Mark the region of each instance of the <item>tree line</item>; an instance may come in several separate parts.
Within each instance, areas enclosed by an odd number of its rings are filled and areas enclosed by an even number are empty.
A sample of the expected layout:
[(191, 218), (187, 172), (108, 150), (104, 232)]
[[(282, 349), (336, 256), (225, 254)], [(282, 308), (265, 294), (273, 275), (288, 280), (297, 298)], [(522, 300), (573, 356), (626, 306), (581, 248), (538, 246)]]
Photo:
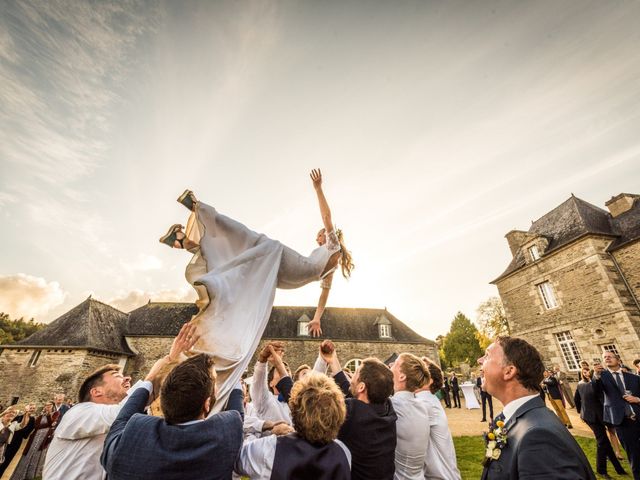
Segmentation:
[(508, 335), (510, 331), (503, 305), (499, 297), (491, 297), (478, 306), (476, 325), (462, 312), (457, 313), (451, 323), (449, 331), (446, 335), (441, 335), (436, 338), (439, 349), (440, 362), (443, 368), (456, 367), (462, 363), (474, 366), (478, 358), (482, 356), (484, 351), (494, 338), (499, 335)]
[(15, 319), (11, 319), (9, 315), (3, 312), (0, 312), (0, 344), (13, 344), (31, 335), (41, 329), (44, 328), (45, 324), (36, 322), (33, 318), (26, 320), (23, 318)]

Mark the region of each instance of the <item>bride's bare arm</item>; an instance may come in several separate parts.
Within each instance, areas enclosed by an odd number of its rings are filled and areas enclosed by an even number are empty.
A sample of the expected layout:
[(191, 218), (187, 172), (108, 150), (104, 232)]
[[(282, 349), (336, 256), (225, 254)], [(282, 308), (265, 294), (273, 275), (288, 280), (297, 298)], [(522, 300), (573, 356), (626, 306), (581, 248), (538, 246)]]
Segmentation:
[(322, 334), (321, 323), (321, 319), (326, 305), (330, 290), (330, 288), (322, 288), (317, 307), (313, 319), (307, 326), (309, 334), (314, 337), (318, 337)]
[(331, 232), (334, 229), (331, 216), (331, 212), (322, 189), (322, 174), (320, 169), (313, 169), (310, 174), (314, 189), (315, 189), (319, 203), (320, 211), (324, 227), (327, 233)]

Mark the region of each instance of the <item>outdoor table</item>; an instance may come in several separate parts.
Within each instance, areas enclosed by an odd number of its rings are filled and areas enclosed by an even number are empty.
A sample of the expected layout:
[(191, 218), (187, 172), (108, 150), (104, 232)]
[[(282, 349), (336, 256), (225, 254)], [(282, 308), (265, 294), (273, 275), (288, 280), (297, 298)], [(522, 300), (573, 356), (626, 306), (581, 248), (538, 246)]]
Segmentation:
[(480, 405), (474, 394), (474, 390), (475, 384), (468, 382), (466, 382), (460, 385), (465, 399), (465, 404), (467, 409), (479, 409)]

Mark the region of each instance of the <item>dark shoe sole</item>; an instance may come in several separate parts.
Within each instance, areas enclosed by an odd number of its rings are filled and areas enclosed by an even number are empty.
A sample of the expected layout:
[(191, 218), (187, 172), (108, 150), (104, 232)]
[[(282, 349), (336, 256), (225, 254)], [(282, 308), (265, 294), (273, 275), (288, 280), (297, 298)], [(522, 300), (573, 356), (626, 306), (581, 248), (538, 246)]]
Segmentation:
[(176, 233), (183, 227), (179, 224), (174, 224), (169, 228), (168, 232), (164, 236), (159, 239), (159, 242), (163, 243), (173, 248), (175, 243), (177, 239)]
[(193, 211), (195, 207), (195, 204), (193, 200), (193, 193), (192, 191), (187, 189), (183, 193), (177, 200), (177, 201), (190, 210)]

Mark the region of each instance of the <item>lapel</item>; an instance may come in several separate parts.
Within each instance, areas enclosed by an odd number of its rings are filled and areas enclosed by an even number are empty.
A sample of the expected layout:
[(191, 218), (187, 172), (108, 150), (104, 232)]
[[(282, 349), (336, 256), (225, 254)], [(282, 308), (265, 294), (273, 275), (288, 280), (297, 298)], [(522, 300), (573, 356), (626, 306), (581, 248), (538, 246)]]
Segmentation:
[(544, 403), (539, 395), (534, 398), (521, 405), (507, 422), (504, 427), (507, 431), (511, 429), (518, 419), (520, 417), (529, 411), (536, 408), (545, 407)]

